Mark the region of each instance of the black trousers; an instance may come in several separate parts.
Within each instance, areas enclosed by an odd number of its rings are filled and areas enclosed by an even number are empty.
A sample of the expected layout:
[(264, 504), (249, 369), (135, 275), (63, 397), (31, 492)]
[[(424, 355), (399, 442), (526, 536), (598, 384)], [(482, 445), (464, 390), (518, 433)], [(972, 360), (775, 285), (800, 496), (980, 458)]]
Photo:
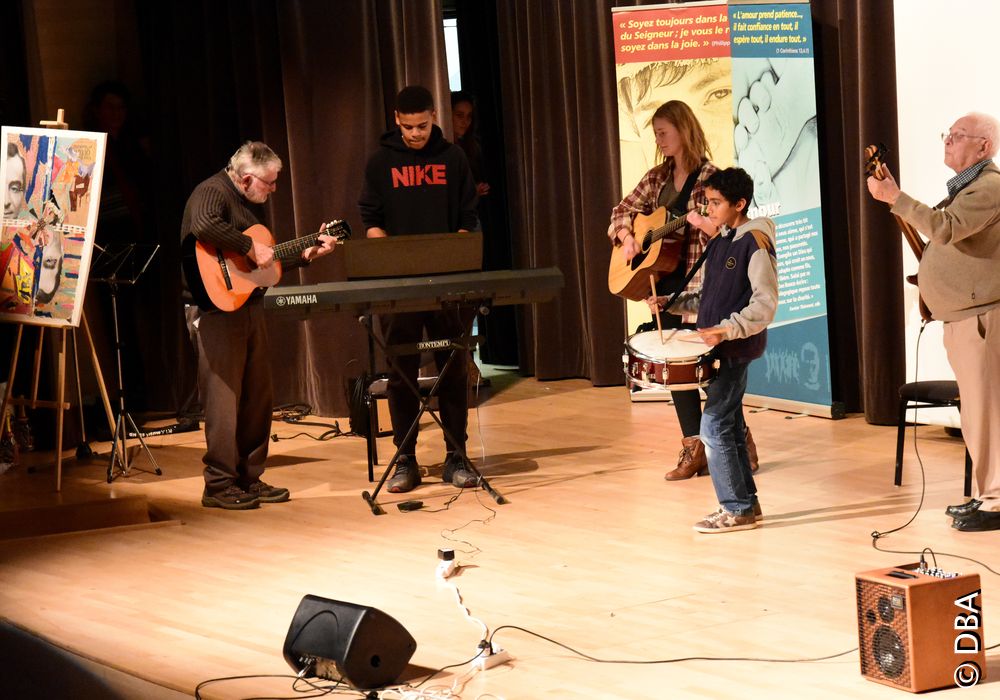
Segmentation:
[(261, 478), (268, 452), (272, 413), (272, 387), (262, 298), (254, 298), (234, 312), (199, 311), (197, 323), (198, 373), (199, 392), (204, 406), (207, 450), (203, 458), (206, 490), (209, 494), (218, 493), (234, 483), (244, 488)]
[[(380, 320), (384, 341), (389, 345), (418, 343), (426, 337), (434, 340), (460, 337), (468, 333), (472, 322), (474, 311), (450, 309), (442, 311), (406, 313), (383, 315)], [(403, 378), (409, 378), (416, 386), (420, 363), (420, 354), (392, 357), (394, 368), (390, 370), (387, 388), (387, 395), (393, 429), (393, 441), (402, 454), (414, 456), (417, 438), (416, 430), (407, 441), (406, 436), (419, 411), (419, 401)], [(466, 440), (468, 399), (467, 377), (469, 357), (467, 352), (459, 350), (445, 374), (441, 375), (437, 396), (441, 422), (458, 443), (454, 444), (446, 437), (446, 448), (449, 453), (459, 447), (464, 452)], [(452, 350), (445, 350), (434, 353), (435, 362), (440, 374)]]
[[(684, 437), (691, 437), (700, 434), (701, 412), (701, 398), (698, 389), (693, 390), (671, 391), (671, 395), (680, 426)], [(656, 287), (658, 295), (673, 295), (683, 283), (686, 274), (682, 263), (673, 273), (660, 279), (657, 283)], [(690, 323), (683, 323), (682, 316), (661, 312), (661, 324), (664, 329), (685, 329), (692, 330), (696, 328), (696, 324)], [(650, 330), (656, 330), (655, 316), (652, 321)]]

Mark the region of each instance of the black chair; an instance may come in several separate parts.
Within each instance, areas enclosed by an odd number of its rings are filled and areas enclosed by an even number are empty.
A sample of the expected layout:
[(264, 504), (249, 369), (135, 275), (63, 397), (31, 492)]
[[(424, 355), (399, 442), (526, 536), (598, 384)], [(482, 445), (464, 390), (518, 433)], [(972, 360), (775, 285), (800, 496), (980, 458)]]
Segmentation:
[[(894, 485), (899, 487), (902, 482), (903, 450), (907, 410), (918, 408), (949, 407), (953, 406), (960, 410), (960, 400), (957, 381), (923, 381), (904, 384), (899, 390), (900, 398)], [(971, 497), (972, 470), (973, 466), (967, 447), (965, 453), (965, 467), (964, 496)]]

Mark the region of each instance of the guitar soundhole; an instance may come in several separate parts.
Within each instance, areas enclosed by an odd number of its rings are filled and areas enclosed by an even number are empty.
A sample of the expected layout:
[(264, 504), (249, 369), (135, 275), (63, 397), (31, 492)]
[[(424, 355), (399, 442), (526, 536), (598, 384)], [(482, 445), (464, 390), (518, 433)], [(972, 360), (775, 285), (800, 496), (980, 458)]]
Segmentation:
[(650, 232), (647, 232), (642, 239), (641, 252), (645, 254), (649, 252), (650, 247), (652, 243), (652, 236)]

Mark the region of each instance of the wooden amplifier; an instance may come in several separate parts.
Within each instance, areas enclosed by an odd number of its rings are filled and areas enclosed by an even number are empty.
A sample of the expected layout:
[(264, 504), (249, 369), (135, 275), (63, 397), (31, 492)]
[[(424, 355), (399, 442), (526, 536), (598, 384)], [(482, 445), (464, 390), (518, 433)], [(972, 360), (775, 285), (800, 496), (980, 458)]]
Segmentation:
[(912, 692), (919, 692), (951, 686), (967, 687), (978, 684), (985, 676), (986, 667), (980, 578), (978, 574), (961, 575), (911, 564), (856, 574), (857, 609), (861, 674), (867, 679)]

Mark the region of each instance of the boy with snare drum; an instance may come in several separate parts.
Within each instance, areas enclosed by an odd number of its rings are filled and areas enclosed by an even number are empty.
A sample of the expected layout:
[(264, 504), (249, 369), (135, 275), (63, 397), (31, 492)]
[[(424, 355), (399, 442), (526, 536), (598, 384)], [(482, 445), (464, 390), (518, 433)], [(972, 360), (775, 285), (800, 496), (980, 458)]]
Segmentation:
[[(705, 446), (709, 470), (720, 506), (718, 510), (694, 525), (696, 532), (717, 533), (756, 528), (762, 516), (747, 451), (742, 405), (749, 363), (763, 354), (766, 346), (766, 330), (777, 310), (778, 290), (774, 222), (766, 217), (749, 219), (747, 208), (753, 197), (753, 180), (743, 169), (730, 168), (712, 174), (705, 182), (709, 220), (719, 229), (705, 248), (704, 283), (699, 290), (682, 292), (669, 310), (673, 313), (698, 312), (698, 334), (720, 362), (718, 375), (706, 389), (707, 398), (700, 423), (700, 438)], [(668, 301), (667, 296), (654, 296), (646, 300), (655, 311)], [(688, 214), (688, 220), (697, 227), (706, 218), (695, 211)]]

